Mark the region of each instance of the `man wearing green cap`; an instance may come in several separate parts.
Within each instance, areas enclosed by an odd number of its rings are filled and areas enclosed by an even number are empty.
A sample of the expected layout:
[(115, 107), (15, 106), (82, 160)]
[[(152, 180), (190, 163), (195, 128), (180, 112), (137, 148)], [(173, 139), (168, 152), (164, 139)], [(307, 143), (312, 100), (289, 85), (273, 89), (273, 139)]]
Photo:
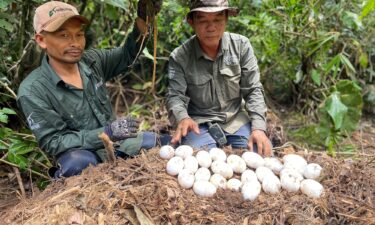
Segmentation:
[(168, 72), (169, 82), (167, 97), (167, 107), (171, 121), (177, 128), (172, 140), (174, 144), (180, 143), (190, 145), (197, 148), (210, 148), (225, 145), (230, 145), (235, 148), (250, 149), (266, 156), (272, 155), (272, 146), (266, 135), (266, 121), (265, 116), (266, 108), (257, 60), (254, 54), (253, 49), (248, 39), (242, 35), (225, 32), (228, 16), (236, 16), (239, 12), (238, 8), (229, 7), (227, 0), (191, 0), (190, 10), (186, 19), (196, 34), (171, 53)]
[[(139, 0), (137, 11), (138, 15), (133, 29), (124, 45), (116, 48), (103, 50), (95, 49), (83, 51), (85, 46), (84, 25), (88, 24), (88, 20), (79, 14), (75, 7), (66, 3), (58, 1), (50, 1), (38, 7), (35, 12), (33, 24), (35, 32), (35, 40), (46, 54), (42, 61), (41, 66), (32, 71), (30, 75), (22, 82), (18, 91), (18, 97), (17, 101), (25, 116), (29, 126), (36, 138), (40, 146), (47, 154), (55, 159), (57, 165), (50, 175), (56, 178), (72, 176), (78, 174), (90, 164), (95, 165), (108, 159), (102, 142), (98, 135), (104, 131), (116, 145), (116, 153), (121, 157), (137, 155), (142, 147), (146, 149), (156, 146), (158, 137), (155, 133), (149, 132), (138, 133), (139, 122), (131, 117), (122, 117), (115, 119), (105, 85), (105, 82), (116, 76), (125, 72), (135, 59), (138, 52), (145, 46), (141, 46), (141, 36), (147, 35), (146, 14), (147, 0)], [(162, 0), (153, 0), (155, 14), (160, 11)]]

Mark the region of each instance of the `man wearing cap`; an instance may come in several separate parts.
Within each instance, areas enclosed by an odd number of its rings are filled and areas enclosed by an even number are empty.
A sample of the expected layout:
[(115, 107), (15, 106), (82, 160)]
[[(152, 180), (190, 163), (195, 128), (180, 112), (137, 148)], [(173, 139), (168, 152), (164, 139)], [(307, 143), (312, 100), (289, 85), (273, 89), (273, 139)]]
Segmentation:
[[(84, 25), (88, 24), (88, 20), (79, 14), (75, 7), (64, 2), (54, 1), (47, 2), (36, 9), (34, 17), (35, 40), (46, 54), (42, 61), (41, 66), (31, 72), (26, 79), (22, 82), (18, 91), (18, 103), (26, 118), (29, 126), (36, 138), (40, 146), (47, 154), (55, 159), (57, 166), (50, 174), (54, 177), (66, 177), (78, 174), (90, 164), (95, 165), (108, 159), (102, 142), (98, 135), (104, 131), (112, 141), (116, 142), (116, 152), (119, 157), (132, 156), (138, 154), (141, 148), (148, 149), (155, 146), (158, 138), (156, 134), (151, 132), (138, 133), (139, 122), (131, 117), (125, 117), (115, 118), (107, 92), (105, 82), (118, 75), (127, 71), (139, 52), (144, 46), (141, 46), (142, 35), (147, 35), (146, 14), (146, 0), (139, 0), (138, 5), (138, 15), (133, 30), (129, 35), (126, 42), (123, 46), (107, 50), (91, 49), (84, 52), (85, 42)], [(162, 0), (154, 0), (154, 14), (159, 13), (161, 6)]]
[(248, 38), (238, 34), (225, 32), (228, 17), (237, 15), (240, 10), (228, 6), (228, 0), (191, 0), (190, 9), (186, 19), (196, 34), (172, 52), (169, 61), (169, 83), (167, 97), (167, 107), (171, 122), (177, 126), (172, 142), (190, 145), (197, 148), (210, 148), (225, 145), (230, 145), (234, 148), (247, 148), (266, 156), (272, 155), (272, 146), (266, 135), (266, 121), (265, 116), (266, 108), (257, 60)]

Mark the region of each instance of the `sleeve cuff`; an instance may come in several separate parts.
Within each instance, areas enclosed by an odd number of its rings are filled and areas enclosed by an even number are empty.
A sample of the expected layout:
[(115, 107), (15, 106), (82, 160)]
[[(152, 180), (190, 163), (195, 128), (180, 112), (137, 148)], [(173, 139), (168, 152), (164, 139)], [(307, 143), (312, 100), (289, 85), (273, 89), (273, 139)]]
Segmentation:
[(189, 118), (189, 116), (187, 112), (181, 112), (175, 115), (177, 123), (178, 123), (182, 120), (186, 118)]
[(267, 132), (267, 127), (266, 122), (261, 116), (257, 115), (252, 115), (251, 118), (252, 118), (251, 120), (252, 126), (252, 130), (264, 130), (262, 131)]

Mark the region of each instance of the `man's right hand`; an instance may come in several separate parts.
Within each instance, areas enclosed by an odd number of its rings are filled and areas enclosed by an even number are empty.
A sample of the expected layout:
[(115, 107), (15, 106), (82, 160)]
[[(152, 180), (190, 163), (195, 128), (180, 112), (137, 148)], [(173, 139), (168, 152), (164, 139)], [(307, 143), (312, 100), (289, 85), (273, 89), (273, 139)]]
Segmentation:
[[(147, 5), (149, 0), (139, 0), (138, 2), (137, 9), (137, 13), (138, 17), (139, 17), (145, 21), (146, 21), (148, 12), (147, 11)], [(161, 10), (162, 2), (164, 1), (160, 0), (151, 0), (152, 2), (152, 7), (153, 5), (152, 11), (153, 9), (153, 14), (155, 15)], [(150, 8), (149, 10), (151, 10)]]
[(106, 126), (105, 127), (104, 131), (109, 137), (112, 141), (118, 141), (123, 140), (129, 138), (136, 137), (140, 123), (137, 119), (130, 117), (121, 117)]
[(173, 144), (177, 144), (181, 139), (181, 138), (186, 136), (189, 131), (191, 131), (191, 130), (197, 134), (200, 134), (199, 126), (198, 125), (193, 119), (189, 118), (185, 118), (180, 121), (178, 125), (175, 133), (172, 138), (171, 143)]

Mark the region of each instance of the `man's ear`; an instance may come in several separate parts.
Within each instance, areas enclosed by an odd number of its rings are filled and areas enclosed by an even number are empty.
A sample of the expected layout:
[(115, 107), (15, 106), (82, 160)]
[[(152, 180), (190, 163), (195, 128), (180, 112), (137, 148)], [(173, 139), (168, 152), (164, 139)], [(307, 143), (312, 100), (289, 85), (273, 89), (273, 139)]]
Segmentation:
[(193, 26), (193, 22), (192, 18), (188, 17), (190, 18), (187, 18), (187, 22), (188, 22), (190, 26)]
[(41, 48), (45, 50), (47, 47), (45, 41), (45, 36), (44, 36), (41, 34), (35, 34), (35, 39), (38, 44)]

